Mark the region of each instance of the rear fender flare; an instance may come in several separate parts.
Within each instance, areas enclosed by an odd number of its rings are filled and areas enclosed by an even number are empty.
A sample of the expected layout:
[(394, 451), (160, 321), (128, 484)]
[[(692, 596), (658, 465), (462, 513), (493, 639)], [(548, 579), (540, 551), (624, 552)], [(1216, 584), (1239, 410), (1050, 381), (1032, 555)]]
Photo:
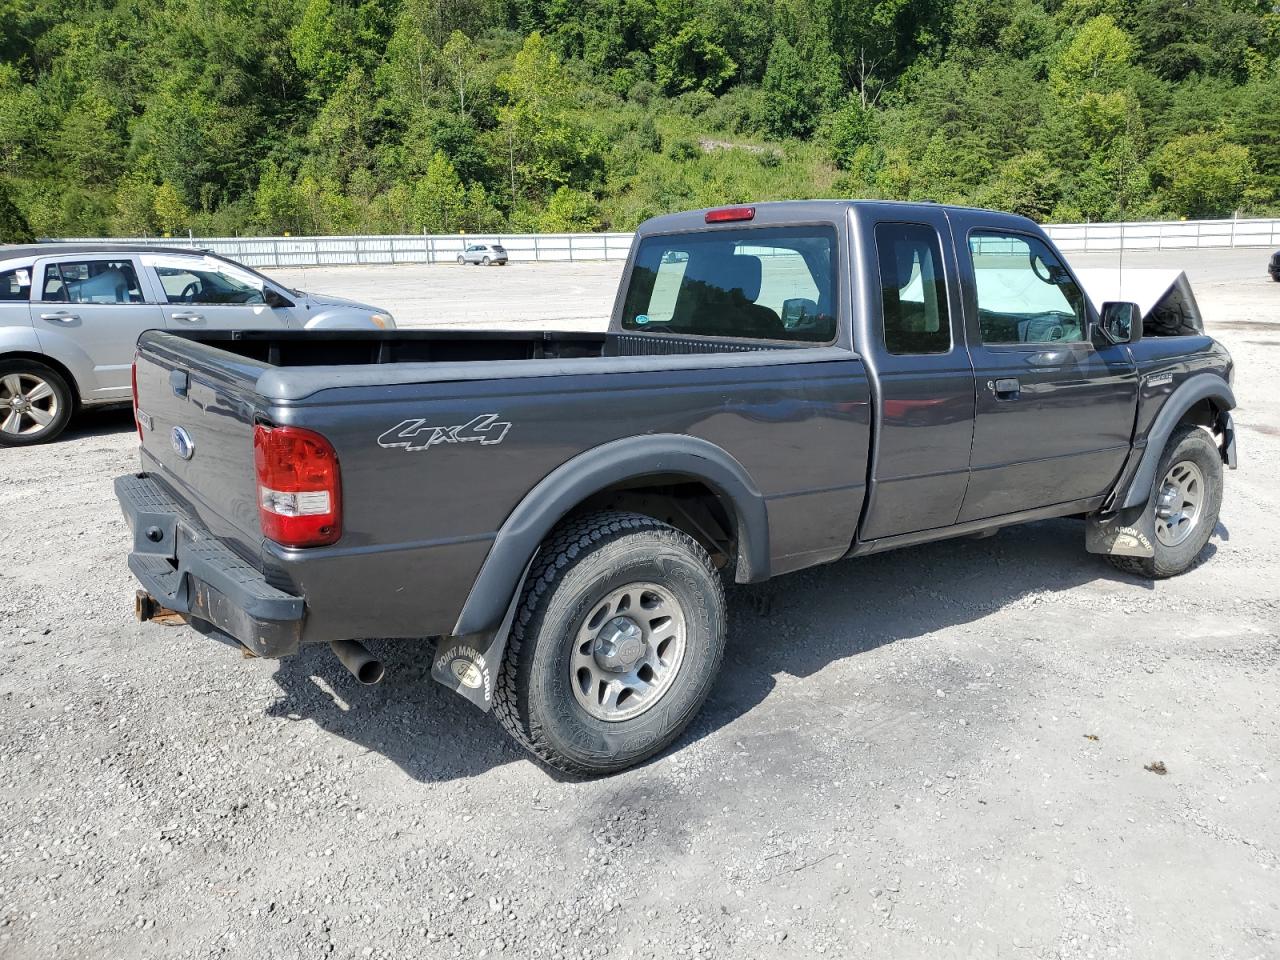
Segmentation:
[(769, 577), (769, 535), (766, 502), (741, 463), (719, 447), (707, 441), (685, 435), (659, 434), (614, 441), (588, 450), (554, 469), (523, 498), (501, 527), (460, 614), (452, 635), (459, 637), (491, 632), (500, 626), (538, 546), (561, 519), (589, 497), (619, 483), (655, 474), (677, 474), (705, 483), (727, 501), (734, 509), (738, 543), (737, 581), (758, 582)]
[(1237, 404), (1231, 387), (1220, 375), (1209, 373), (1199, 373), (1188, 378), (1167, 398), (1148, 432), (1144, 451), (1138, 466), (1118, 506), (1122, 509), (1143, 505), (1147, 501), (1164, 448), (1174, 429), (1192, 406), (1208, 398), (1224, 411), (1233, 409)]

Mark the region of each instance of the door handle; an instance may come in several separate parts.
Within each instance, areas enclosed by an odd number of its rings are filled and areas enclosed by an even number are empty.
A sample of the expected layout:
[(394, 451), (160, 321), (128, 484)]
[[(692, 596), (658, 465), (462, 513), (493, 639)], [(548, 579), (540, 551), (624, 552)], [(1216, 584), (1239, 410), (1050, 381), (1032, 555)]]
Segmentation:
[(191, 323), (199, 322), (204, 319), (202, 315), (194, 313), (179, 313), (175, 312), (171, 316), (173, 320)]
[(1017, 399), (1020, 393), (1020, 383), (1018, 379), (1014, 378), (1002, 378), (993, 381), (989, 381), (989, 385), (994, 392), (997, 400), (1008, 400)]
[(53, 313), (43, 313), (39, 315), (42, 320), (64, 323), (70, 323), (80, 320), (79, 316), (64, 311)]

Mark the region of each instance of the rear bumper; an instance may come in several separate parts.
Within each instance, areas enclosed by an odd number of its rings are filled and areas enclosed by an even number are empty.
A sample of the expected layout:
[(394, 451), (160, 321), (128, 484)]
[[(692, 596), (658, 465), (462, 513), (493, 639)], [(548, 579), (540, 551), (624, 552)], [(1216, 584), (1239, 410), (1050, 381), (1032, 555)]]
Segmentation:
[(128, 560), (130, 569), (146, 591), (162, 606), (181, 614), (193, 627), (220, 640), (241, 644), (259, 657), (282, 657), (298, 651), (305, 615), (304, 601), (269, 584), (263, 574), (236, 555), (183, 509), (149, 474), (123, 475), (115, 479), (115, 493), (134, 537)]

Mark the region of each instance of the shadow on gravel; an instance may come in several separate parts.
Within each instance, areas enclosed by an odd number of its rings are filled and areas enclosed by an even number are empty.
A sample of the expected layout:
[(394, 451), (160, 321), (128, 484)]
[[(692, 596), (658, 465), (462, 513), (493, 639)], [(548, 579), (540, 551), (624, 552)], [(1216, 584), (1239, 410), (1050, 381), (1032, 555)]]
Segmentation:
[[(677, 750), (731, 723), (770, 697), (778, 673), (812, 678), (830, 664), (894, 642), (978, 620), (1002, 608), (1034, 596), (1068, 591), (1095, 580), (1111, 580), (1152, 590), (1152, 584), (1117, 572), (1103, 558), (1086, 553), (1079, 521), (1053, 520), (1007, 529), (991, 538), (947, 541), (823, 566), (752, 587), (733, 587), (729, 592), (730, 633), (724, 666), (705, 709), (671, 750)], [(443, 781), (474, 776), (511, 761), (529, 759), (492, 720), (430, 678), (431, 649), (424, 642), (369, 643), (385, 659), (386, 679), (375, 687), (360, 687), (326, 647), (308, 647), (298, 656), (281, 662), (274, 678), (285, 696), (267, 711), (272, 715), (312, 721), (327, 731), (387, 757), (418, 781)], [(1201, 563), (1215, 548), (1211, 543), (1201, 556)]]
[[(1120, 573), (1102, 557), (1086, 553), (1081, 522), (1063, 519), (1007, 528), (991, 538), (951, 540), (835, 563), (751, 587), (734, 587), (730, 592), (730, 633), (725, 662), (708, 704), (675, 749), (731, 723), (769, 697), (778, 674), (812, 678), (830, 664), (893, 642), (976, 621), (1011, 604), (1039, 595), (1064, 592), (1093, 581), (1108, 580), (1152, 590), (1152, 583)], [(1200, 557), (1207, 558), (1215, 548), (1210, 543)]]
[(366, 642), (385, 662), (386, 678), (375, 686), (360, 686), (325, 645), (305, 646), (298, 655), (281, 661), (273, 678), (285, 696), (266, 710), (269, 715), (313, 722), (326, 731), (389, 758), (415, 780), (430, 782), (469, 778), (506, 763), (526, 758), (526, 754), (512, 743), (492, 719), (430, 678), (432, 648), (426, 641)]
[(136, 426), (130, 406), (123, 406), (104, 409), (92, 409), (80, 412), (73, 416), (64, 433), (52, 442), (57, 443), (72, 439), (101, 436), (108, 436), (135, 430)]

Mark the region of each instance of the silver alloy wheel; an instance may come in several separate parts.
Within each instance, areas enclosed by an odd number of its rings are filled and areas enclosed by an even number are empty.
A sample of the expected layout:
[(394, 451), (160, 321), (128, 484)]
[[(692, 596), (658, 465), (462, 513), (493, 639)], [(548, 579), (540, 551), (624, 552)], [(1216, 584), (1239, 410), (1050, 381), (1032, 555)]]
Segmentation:
[(669, 590), (657, 584), (641, 582), (618, 588), (594, 605), (576, 633), (569, 665), (571, 687), (580, 706), (596, 719), (613, 722), (631, 719), (647, 711), (667, 692), (679, 672), (686, 651), (687, 625), (680, 604)]
[(1182, 460), (1172, 465), (1161, 483), (1155, 504), (1155, 533), (1161, 544), (1172, 547), (1180, 544), (1188, 538), (1196, 527), (1203, 510), (1205, 498), (1205, 479), (1200, 467), (1190, 460)]
[(0, 378), (0, 432), (15, 436), (25, 436), (38, 433), (50, 425), (59, 414), (60, 401), (51, 384), (41, 377), (31, 373), (9, 373)]

